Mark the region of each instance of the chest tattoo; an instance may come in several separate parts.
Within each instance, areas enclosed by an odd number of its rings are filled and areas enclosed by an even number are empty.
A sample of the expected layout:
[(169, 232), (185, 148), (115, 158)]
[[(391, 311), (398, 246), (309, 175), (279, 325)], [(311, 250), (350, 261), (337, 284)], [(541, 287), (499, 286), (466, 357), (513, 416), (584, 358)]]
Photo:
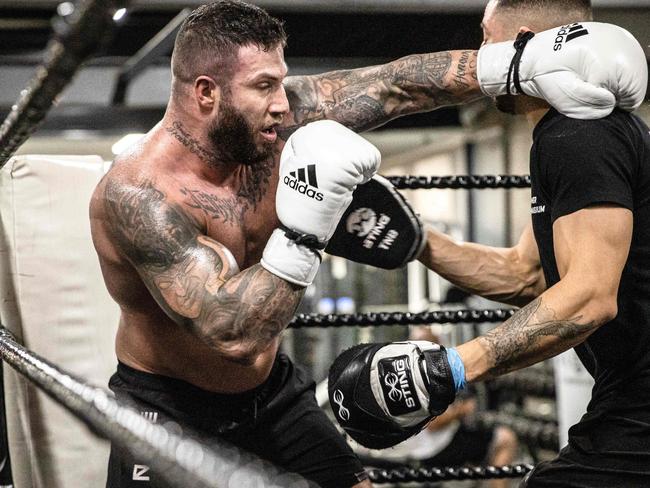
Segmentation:
[(202, 210), (208, 214), (212, 219), (221, 221), (226, 224), (232, 224), (242, 220), (246, 207), (242, 205), (237, 197), (220, 198), (215, 195), (201, 191), (184, 188), (180, 192), (188, 198), (185, 203), (192, 208)]
[(232, 224), (242, 220), (245, 213), (249, 210), (256, 211), (259, 204), (267, 193), (274, 163), (273, 159), (269, 157), (269, 160), (248, 168), (246, 176), (239, 189), (236, 196), (219, 196), (215, 194), (199, 190), (194, 190), (186, 187), (181, 189), (181, 193), (187, 197), (186, 204), (192, 208), (202, 210), (208, 214), (210, 218), (228, 224)]

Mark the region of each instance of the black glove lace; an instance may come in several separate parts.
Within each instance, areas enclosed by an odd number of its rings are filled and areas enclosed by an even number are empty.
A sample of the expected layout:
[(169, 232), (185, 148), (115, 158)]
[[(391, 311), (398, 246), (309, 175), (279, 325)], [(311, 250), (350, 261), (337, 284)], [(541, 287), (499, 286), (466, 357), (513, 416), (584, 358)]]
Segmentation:
[(325, 243), (321, 243), (315, 235), (311, 234), (301, 234), (281, 224), (280, 227), (285, 233), (286, 237), (296, 242), (296, 244), (305, 246), (312, 250), (320, 257), (320, 253), (316, 251), (324, 250), (327, 244)]
[[(509, 68), (506, 87), (508, 95), (519, 94), (523, 93), (520, 83), (519, 72), (519, 67), (524, 49), (529, 40), (533, 38), (535, 34), (531, 30), (523, 33), (519, 33), (514, 43), (514, 46), (516, 50), (515, 54), (512, 59)], [(511, 78), (514, 84), (514, 93), (512, 92), (510, 87), (511, 83)]]

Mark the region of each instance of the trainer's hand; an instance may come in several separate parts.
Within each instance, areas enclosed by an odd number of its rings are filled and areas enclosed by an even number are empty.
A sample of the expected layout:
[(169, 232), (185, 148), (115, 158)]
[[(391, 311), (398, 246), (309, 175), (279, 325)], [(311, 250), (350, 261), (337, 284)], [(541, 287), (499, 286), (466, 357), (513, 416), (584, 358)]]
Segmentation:
[[(539, 32), (525, 44), (518, 68), (518, 74), (521, 88), (525, 94), (544, 99), (561, 113), (574, 118), (585, 119), (601, 118), (609, 114), (616, 106), (629, 111), (636, 109), (643, 101), (647, 87), (648, 73), (647, 61), (643, 49), (635, 38), (623, 28), (610, 24), (591, 22), (582, 22)], [(508, 74), (517, 49), (511, 41), (484, 45), (479, 51), (477, 73), (482, 91), (489, 96), (497, 96), (509, 93), (516, 94), (515, 81), (516, 62), (509, 78)]]
[(328, 381), (329, 400), (337, 421), (352, 438), (368, 448), (379, 449), (393, 446), (416, 434), (434, 417), (441, 414), (455, 398), (455, 393), (465, 385), (464, 365), (454, 348), (447, 349), (434, 343), (423, 341), (410, 341), (388, 344), (362, 344), (349, 349), (337, 357), (330, 369)]
[(343, 213), (352, 200), (352, 193), (358, 184), (368, 181), (378, 170), (381, 159), (379, 151), (365, 139), (337, 122), (323, 120), (306, 125), (290, 136), (281, 154), (280, 175), (276, 197), (276, 211), (283, 227), (274, 231), (264, 250), (261, 263), (264, 268), (286, 280), (302, 286), (308, 286), (313, 280), (320, 264), (322, 251), (336, 228)]

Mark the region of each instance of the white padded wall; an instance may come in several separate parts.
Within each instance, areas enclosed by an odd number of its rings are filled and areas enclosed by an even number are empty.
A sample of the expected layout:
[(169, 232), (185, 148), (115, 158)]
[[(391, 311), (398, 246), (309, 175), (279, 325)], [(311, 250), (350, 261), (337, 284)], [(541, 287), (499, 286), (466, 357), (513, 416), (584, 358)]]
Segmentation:
[[(9, 161), (0, 173), (0, 316), (3, 322), (27, 348), (95, 385), (105, 387), (115, 367), (114, 339), (120, 311), (105, 290), (98, 262), (91, 242), (88, 206), (93, 189), (104, 173), (104, 162), (97, 156), (18, 156)], [(105, 486), (108, 444), (95, 438), (81, 423), (5, 365), (4, 372), (9, 440), (15, 488), (84, 488)]]

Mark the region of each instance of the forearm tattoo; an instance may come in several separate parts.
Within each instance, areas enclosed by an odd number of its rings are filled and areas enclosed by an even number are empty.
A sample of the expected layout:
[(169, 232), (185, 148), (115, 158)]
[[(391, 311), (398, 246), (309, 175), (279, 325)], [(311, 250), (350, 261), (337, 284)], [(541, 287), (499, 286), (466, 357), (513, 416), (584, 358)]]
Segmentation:
[(588, 336), (594, 329), (594, 322), (584, 323), (581, 316), (574, 317), (569, 319), (556, 319), (556, 312), (544, 304), (542, 297), (538, 297), (513, 315), (510, 319), (500, 326), (493, 329), (478, 339), (485, 348), (489, 357), (491, 367), (487, 373), (488, 378), (497, 376), (529, 365), (552, 356), (578, 344)]
[(196, 224), (180, 206), (167, 200), (166, 195), (150, 181), (128, 187), (107, 180), (105, 190), (108, 217), (118, 245), (138, 271), (154, 297), (167, 314), (178, 323), (193, 330), (206, 342), (231, 360), (249, 364), (281, 333), (293, 315), (304, 290), (293, 286), (256, 265), (236, 274), (229, 266), (226, 251), (220, 244), (199, 232)]
[(432, 110), (446, 105), (462, 103), (480, 96), (476, 72), (477, 51), (451, 51), (427, 54), (411, 55), (383, 65), (351, 70), (342, 70), (311, 77), (291, 77), (286, 80), (285, 87), (289, 101), (293, 123), (280, 130), (280, 136), (285, 139), (299, 127), (313, 121), (327, 118), (336, 120), (358, 132), (376, 127), (402, 115)]
[[(470, 58), (471, 52), (469, 51), (463, 51), (460, 56), (458, 62), (457, 67), (453, 75), (453, 81), (460, 90), (470, 88), (467, 79), (468, 71), (473, 67), (475, 70), (476, 63), (472, 66)], [(474, 79), (476, 79), (476, 74), (474, 70)]]

